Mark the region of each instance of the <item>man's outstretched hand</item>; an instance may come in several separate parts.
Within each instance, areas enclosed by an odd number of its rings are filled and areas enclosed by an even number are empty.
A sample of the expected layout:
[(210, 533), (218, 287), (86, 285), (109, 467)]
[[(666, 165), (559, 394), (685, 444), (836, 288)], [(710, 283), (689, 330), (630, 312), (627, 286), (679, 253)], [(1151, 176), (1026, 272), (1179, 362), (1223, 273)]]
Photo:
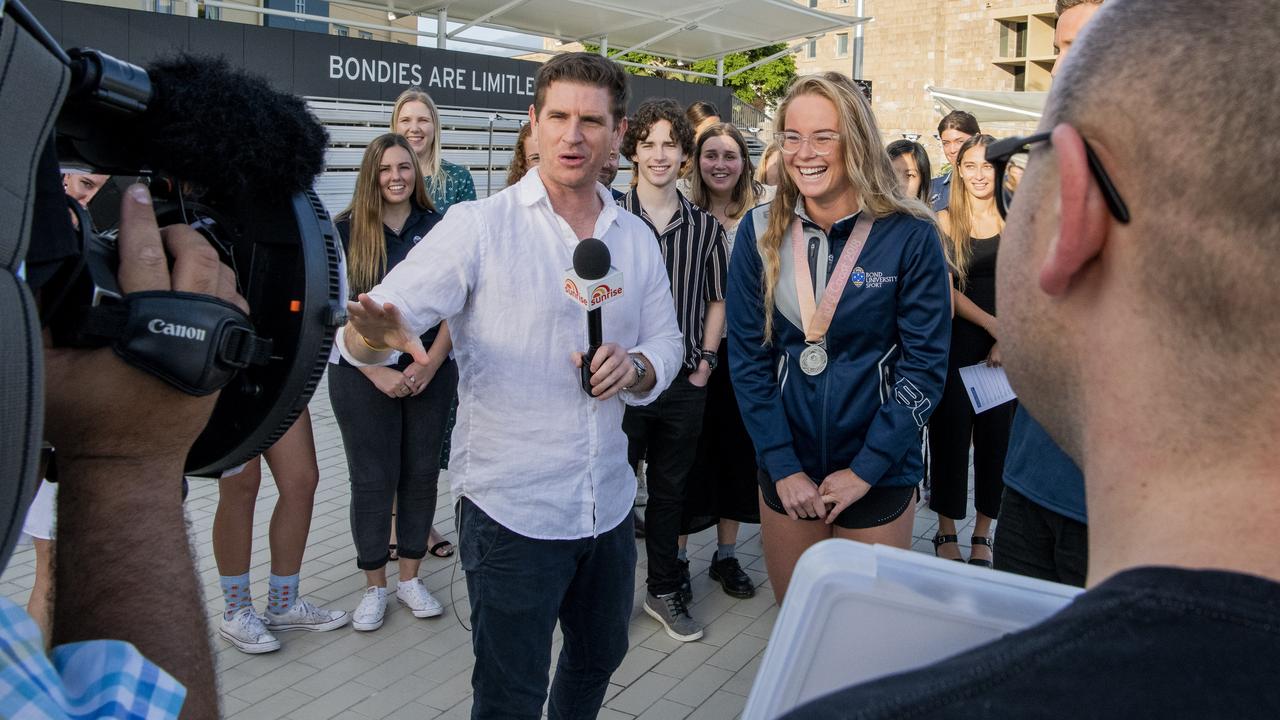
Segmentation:
[(396, 350), (410, 354), (415, 362), (426, 366), (429, 362), (429, 357), (418, 335), (414, 334), (395, 305), (391, 303), (380, 304), (362, 292), (355, 302), (348, 302), (348, 326), (344, 338), (348, 352), (357, 358), (367, 358), (369, 354), (387, 350)]

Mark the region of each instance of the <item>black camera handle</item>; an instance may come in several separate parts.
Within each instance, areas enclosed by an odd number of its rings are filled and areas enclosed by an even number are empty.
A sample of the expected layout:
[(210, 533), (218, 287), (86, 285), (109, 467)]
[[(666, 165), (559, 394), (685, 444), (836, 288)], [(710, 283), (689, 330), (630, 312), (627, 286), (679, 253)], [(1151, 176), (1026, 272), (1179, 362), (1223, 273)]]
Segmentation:
[(147, 291), (127, 294), (115, 302), (99, 304), (89, 310), (81, 326), (83, 335), (109, 342), (115, 353), (130, 364), (159, 378), (185, 393), (198, 396), (207, 395), (220, 389), (232, 379), (237, 371), (251, 365), (266, 365), (271, 359), (272, 340), (257, 336), (247, 315), (234, 304), (206, 295), (175, 291)]

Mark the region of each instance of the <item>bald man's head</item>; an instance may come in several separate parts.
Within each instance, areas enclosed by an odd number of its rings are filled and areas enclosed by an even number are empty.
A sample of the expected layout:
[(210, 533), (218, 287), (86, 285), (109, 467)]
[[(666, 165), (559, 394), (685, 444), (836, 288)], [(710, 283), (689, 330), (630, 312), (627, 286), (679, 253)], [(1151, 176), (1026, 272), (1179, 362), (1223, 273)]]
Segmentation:
[(1272, 0), (1126, 0), (1105, 4), (1082, 35), (1055, 81), (1045, 117), (1045, 127), (1069, 123), (1097, 148), (1121, 195), (1129, 202), (1145, 265), (1135, 280), (1169, 324), (1169, 342), (1181, 351), (1205, 351), (1280, 375), (1280, 165), (1280, 54), (1280, 4)]

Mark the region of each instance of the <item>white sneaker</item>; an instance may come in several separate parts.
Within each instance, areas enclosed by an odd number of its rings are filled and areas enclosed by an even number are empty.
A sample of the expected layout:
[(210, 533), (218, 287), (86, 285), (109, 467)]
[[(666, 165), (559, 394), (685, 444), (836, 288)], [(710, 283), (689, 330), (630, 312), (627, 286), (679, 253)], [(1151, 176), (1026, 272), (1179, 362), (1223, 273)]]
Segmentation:
[(384, 621), (386, 606), (386, 587), (371, 586), (366, 591), (359, 605), (353, 613), (352, 626), (356, 631), (373, 631), (381, 627)]
[(241, 651), (250, 654), (260, 654), (278, 650), (281, 646), (280, 641), (272, 635), (251, 606), (241, 607), (229, 620), (224, 616), (218, 632)]
[(270, 631), (303, 630), (318, 632), (330, 631), (347, 625), (350, 620), (350, 613), (338, 610), (328, 610), (317, 607), (304, 599), (300, 599), (282, 615), (267, 611), (265, 619), (266, 626)]
[(414, 578), (408, 581), (399, 582), (396, 593), (397, 600), (411, 610), (413, 615), (418, 618), (424, 618), (440, 616), (443, 612), (443, 607), (422, 584), (420, 578)]

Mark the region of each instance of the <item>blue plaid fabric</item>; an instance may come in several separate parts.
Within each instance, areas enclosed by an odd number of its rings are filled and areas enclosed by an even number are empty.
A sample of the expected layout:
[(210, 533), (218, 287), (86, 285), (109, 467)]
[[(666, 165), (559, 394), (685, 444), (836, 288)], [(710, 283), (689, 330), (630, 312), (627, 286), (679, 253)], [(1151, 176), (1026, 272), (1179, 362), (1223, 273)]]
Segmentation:
[(168, 674), (142, 656), (134, 646), (123, 641), (101, 640), (68, 644), (54, 648), (50, 655), (46, 655), (40, 630), (24, 610), (0, 596), (0, 718), (19, 718), (35, 720), (85, 718), (142, 718), (160, 720), (177, 717), (185, 699), (186, 689)]

